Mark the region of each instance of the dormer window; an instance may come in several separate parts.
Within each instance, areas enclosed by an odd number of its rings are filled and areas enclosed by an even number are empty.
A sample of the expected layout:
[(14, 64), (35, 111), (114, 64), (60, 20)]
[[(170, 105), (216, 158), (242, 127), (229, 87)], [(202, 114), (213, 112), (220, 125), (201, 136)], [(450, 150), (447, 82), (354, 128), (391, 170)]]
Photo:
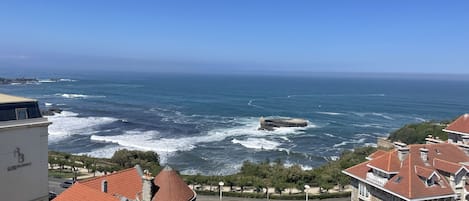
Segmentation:
[(16, 118), (17, 120), (28, 119), (28, 112), (27, 108), (17, 108), (15, 109), (16, 113)]
[(432, 179), (434, 178), (429, 178), (431, 179), (427, 179), (426, 182), (427, 186), (429, 186), (429, 187), (435, 184), (434, 180)]

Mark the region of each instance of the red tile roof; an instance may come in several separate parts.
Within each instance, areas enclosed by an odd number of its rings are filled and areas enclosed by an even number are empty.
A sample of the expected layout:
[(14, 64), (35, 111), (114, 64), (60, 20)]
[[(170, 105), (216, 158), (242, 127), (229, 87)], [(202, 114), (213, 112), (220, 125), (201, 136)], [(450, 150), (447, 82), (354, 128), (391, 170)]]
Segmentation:
[(108, 201), (119, 201), (119, 199), (118, 198), (108, 194), (104, 193), (103, 193), (99, 190), (94, 189), (80, 183), (75, 183), (70, 187), (54, 199), (54, 201)]
[(397, 155), (397, 151), (395, 150), (393, 151), (382, 154), (380, 155), (382, 156), (377, 157), (370, 161), (368, 165), (379, 169), (388, 172), (398, 172), (401, 167), (401, 164), (399, 159)]
[(368, 156), (367, 158), (372, 159), (376, 158), (383, 155), (387, 153), (386, 151), (382, 150), (377, 150), (377, 151)]
[(434, 170), (419, 166), (414, 166), (415, 170), (415, 172), (417, 175), (427, 179), (431, 177), (434, 173), (436, 174)]
[(141, 195), (142, 187), (142, 180), (136, 168), (130, 168), (110, 174), (78, 182), (80, 183), (94, 189), (101, 190), (101, 184), (104, 179), (108, 182), (108, 194), (112, 195), (116, 195), (123, 196), (130, 199), (136, 199), (137, 194)]
[(444, 160), (436, 158), (433, 161), (433, 167), (434, 167), (439, 170), (446, 172), (455, 174), (457, 171), (461, 169), (461, 165), (457, 163), (451, 162)]
[(450, 131), (462, 133), (469, 134), (469, 114), (465, 114), (461, 116), (453, 122), (447, 126), (446, 131)]
[(153, 201), (188, 201), (192, 200), (196, 196), (195, 192), (191, 190), (188, 186), (179, 176), (175, 171), (167, 167), (166, 167), (156, 176), (154, 181), (155, 185), (159, 187), (154, 197), (153, 196)]
[[(396, 150), (391, 151), (386, 154), (344, 170), (344, 172), (356, 178), (395, 194), (407, 199), (411, 199), (424, 198), (438, 196), (451, 196), (455, 193), (445, 177), (439, 174), (438, 170), (454, 172), (458, 164), (459, 168), (465, 167), (461, 162), (469, 162), (469, 157), (455, 145), (451, 144), (441, 143), (442, 144), (409, 145), (409, 154), (402, 162), (398, 159), (394, 161)], [(367, 173), (371, 171), (374, 166), (389, 172), (396, 170), (398, 173), (391, 178), (382, 186), (372, 182), (371, 180), (367, 180)], [(439, 177), (432, 186), (427, 186), (426, 179), (434, 174)], [(424, 148), (428, 149), (428, 157), (427, 161), (423, 161), (420, 155), (420, 148)]]
[[(143, 199), (141, 195), (143, 185), (141, 176), (136, 168), (130, 168), (125, 170), (119, 171), (114, 173), (77, 182), (53, 200), (62, 201), (119, 201), (121, 197), (125, 197), (131, 200)], [(175, 171), (169, 168), (166, 168), (160, 172), (152, 182), (159, 187), (159, 188), (152, 200), (155, 201), (188, 201), (193, 200), (196, 196), (195, 192), (191, 190), (188, 186), (179, 176)], [(107, 193), (101, 192), (101, 184), (105, 179), (107, 182)]]

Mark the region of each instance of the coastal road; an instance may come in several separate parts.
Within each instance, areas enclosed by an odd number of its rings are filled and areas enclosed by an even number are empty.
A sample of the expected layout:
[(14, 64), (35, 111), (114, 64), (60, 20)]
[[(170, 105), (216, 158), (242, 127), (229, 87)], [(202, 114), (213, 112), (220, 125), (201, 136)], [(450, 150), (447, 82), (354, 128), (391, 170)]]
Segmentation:
[(62, 179), (49, 177), (48, 180), (49, 191), (50, 191), (54, 192), (58, 194), (62, 193), (62, 192), (67, 189), (61, 187), (60, 184), (66, 180), (67, 179)]
[[(223, 201), (266, 201), (266, 199), (255, 199), (247, 198), (229, 197), (223, 197)], [(219, 197), (217, 196), (213, 196), (197, 195), (197, 201), (219, 201)], [(350, 197), (345, 197), (347, 198), (337, 198), (323, 199), (320, 201), (349, 201), (350, 199)], [(271, 200), (274, 201), (287, 201), (285, 200)], [(311, 200), (317, 200), (315, 199), (308, 199)]]

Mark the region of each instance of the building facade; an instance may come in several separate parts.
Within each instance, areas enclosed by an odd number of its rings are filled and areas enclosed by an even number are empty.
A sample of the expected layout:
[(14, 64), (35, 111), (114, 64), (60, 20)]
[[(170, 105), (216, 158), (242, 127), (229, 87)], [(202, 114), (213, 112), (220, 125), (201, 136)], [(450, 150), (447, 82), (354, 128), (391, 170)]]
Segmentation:
[(444, 141), (440, 139), (429, 136), (426, 144), (408, 145), (401, 143), (395, 143), (395, 148), (390, 151), (379, 150), (367, 157), (368, 161), (362, 163), (347, 169), (342, 172), (351, 177), (352, 194), (351, 201), (370, 201), (407, 200), (411, 201), (436, 200), (458, 200), (465, 201), (469, 199), (469, 114), (464, 114), (446, 127), (444, 131), (448, 133), (448, 141)]
[(0, 94), (0, 194), (4, 200), (15, 201), (44, 201), (48, 200), (48, 126), (50, 123), (47, 119), (42, 117), (36, 100)]

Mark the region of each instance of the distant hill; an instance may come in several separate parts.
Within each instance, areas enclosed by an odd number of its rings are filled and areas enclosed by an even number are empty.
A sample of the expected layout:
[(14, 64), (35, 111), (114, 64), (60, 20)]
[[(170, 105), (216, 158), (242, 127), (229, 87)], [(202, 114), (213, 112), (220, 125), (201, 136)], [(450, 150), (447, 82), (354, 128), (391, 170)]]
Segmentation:
[(396, 141), (400, 141), (407, 144), (421, 144), (425, 143), (425, 138), (429, 135), (433, 135), (434, 137), (438, 137), (443, 140), (447, 140), (448, 138), (447, 134), (441, 130), (445, 128), (451, 122), (449, 121), (436, 122), (430, 121), (432, 122), (426, 122), (413, 124), (409, 124), (393, 132), (389, 135), (388, 139), (392, 141), (392, 142)]

